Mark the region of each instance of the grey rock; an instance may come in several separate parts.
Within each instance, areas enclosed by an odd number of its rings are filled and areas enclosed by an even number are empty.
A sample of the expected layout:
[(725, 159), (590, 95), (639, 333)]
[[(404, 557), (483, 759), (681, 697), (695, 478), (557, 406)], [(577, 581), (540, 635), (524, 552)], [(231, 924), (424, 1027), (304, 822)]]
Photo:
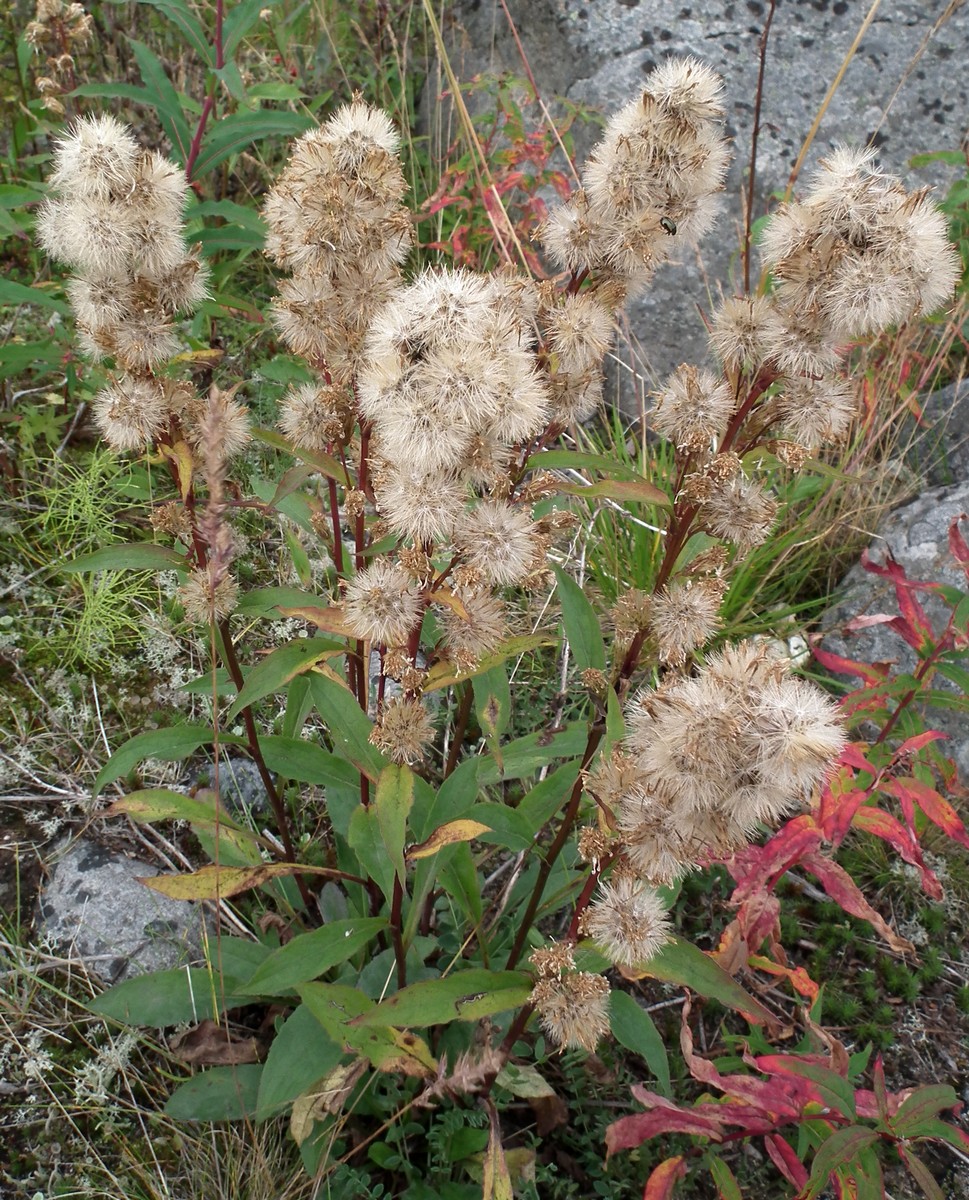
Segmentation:
[(930, 487), (948, 486), (969, 480), (969, 380), (964, 379), (920, 398), (921, 418), (917, 424), (914, 420), (907, 421), (903, 433), (903, 441), (908, 443), (907, 458), (910, 466), (915, 469)]
[(197, 904), (169, 899), (138, 881), (138, 877), (158, 875), (156, 868), (107, 849), (90, 840), (81, 839), (68, 846), (53, 864), (50, 878), (38, 901), (38, 923), (41, 934), (72, 958), (80, 958), (91, 972), (110, 984), (136, 975), (201, 961), (202, 910)]
[[(265, 787), (257, 766), (251, 759), (229, 755), (222, 755), (218, 775), (219, 794), (221, 802), (233, 815), (260, 814), (268, 810), (269, 802)], [(201, 788), (214, 790), (216, 779), (213, 763), (207, 763), (193, 771), (182, 785), (184, 789), (192, 792)]]
[[(911, 503), (888, 514), (868, 552), (876, 562), (883, 562), (888, 548), (912, 581), (945, 584), (969, 592), (964, 572), (954, 563), (947, 546), (948, 530), (952, 519), (969, 510), (969, 480), (952, 487), (928, 490)], [(823, 649), (845, 657), (868, 662), (895, 662), (897, 672), (912, 672), (918, 661), (915, 651), (885, 623), (847, 634), (843, 628), (855, 615), (898, 614), (895, 592), (889, 580), (869, 573), (859, 563), (848, 572), (838, 604), (829, 611), (823, 623)], [(963, 778), (969, 778), (969, 699), (963, 708), (922, 707), (925, 726), (948, 734), (951, 739), (942, 746), (942, 752), (954, 759)], [(937, 596), (921, 591), (915, 594), (937, 632), (943, 631), (951, 611)], [(934, 688), (951, 692), (954, 697), (964, 695), (955, 685), (937, 675), (932, 683)]]
[[(542, 97), (560, 95), (610, 114), (638, 93), (646, 74), (667, 56), (693, 54), (722, 74), (726, 85), (726, 127), (735, 144), (721, 222), (701, 246), (702, 269), (696, 259), (661, 269), (647, 295), (629, 309), (632, 372), (619, 371), (625, 408), (638, 413), (643, 395), (681, 361), (701, 362), (708, 354), (698, 304), (709, 312), (720, 286), (728, 291), (741, 276), (737, 252), (742, 224), (744, 181), (749, 157), (761, 33), (768, 5), (761, 0), (582, 0), (506, 0)], [(949, 5), (943, 0), (883, 0), (824, 116), (801, 176), (802, 183), (823, 154), (837, 143), (878, 145), (880, 161), (912, 187), (954, 180), (953, 168), (909, 169), (908, 160), (917, 152), (958, 147), (969, 105), (964, 64), (969, 46), (969, 4)], [(804, 139), (869, 7), (844, 0), (789, 0), (777, 8), (770, 35), (763, 100), (754, 207), (755, 217), (765, 213), (770, 193), (785, 187)], [(499, 5), (493, 0), (458, 0), (455, 7), (454, 58), (464, 79), (487, 69), (525, 74), (520, 54)], [(598, 135), (592, 130), (576, 143), (580, 163)]]

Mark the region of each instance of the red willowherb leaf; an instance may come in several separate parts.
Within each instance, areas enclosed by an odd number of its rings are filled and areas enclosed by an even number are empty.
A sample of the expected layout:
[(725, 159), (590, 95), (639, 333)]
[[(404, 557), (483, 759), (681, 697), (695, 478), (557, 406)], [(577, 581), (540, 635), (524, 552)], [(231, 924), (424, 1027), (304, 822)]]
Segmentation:
[(639, 1092), (634, 1088), (634, 1093), (641, 1102), (650, 1104), (649, 1110), (624, 1117), (608, 1126), (605, 1135), (608, 1157), (619, 1151), (636, 1148), (651, 1138), (672, 1133), (678, 1133), (709, 1138), (716, 1142), (722, 1141), (724, 1124), (717, 1104), (701, 1105), (703, 1112), (682, 1108), (654, 1093)]
[(858, 809), (853, 822), (854, 827), (881, 838), (897, 850), (903, 859), (918, 869), (923, 889), (931, 898), (939, 901), (942, 897), (942, 889), (938, 879), (932, 871), (925, 865), (919, 845), (910, 829), (889, 814), (876, 807), (868, 806)]
[(863, 744), (857, 743), (849, 743), (842, 751), (839, 762), (860, 771), (870, 774), (873, 778), (877, 776), (879, 772), (877, 767), (872, 764), (865, 756), (863, 752)]
[(873, 561), (866, 550), (861, 554), (861, 566), (867, 571), (892, 580), (901, 617), (892, 626), (917, 650), (924, 642), (933, 640), (934, 633), (931, 623), (914, 593), (916, 589), (926, 590), (927, 584), (909, 580), (902, 565), (888, 551), (884, 564), (880, 566)]
[(887, 678), (889, 671), (887, 664), (871, 664), (851, 660), (822, 649), (816, 645), (812, 647), (812, 654), (818, 662), (827, 669), (836, 673), (860, 677), (868, 686), (877, 686)]
[(855, 790), (836, 795), (826, 788), (822, 795), (818, 813), (818, 823), (824, 833), (825, 839), (836, 846), (840, 844), (851, 827), (856, 813), (869, 798), (868, 792), (864, 790)]
[(683, 1156), (678, 1156), (666, 1160), (652, 1171), (646, 1184), (642, 1200), (671, 1200), (676, 1182), (686, 1176), (687, 1168)]
[[(952, 805), (935, 790), (911, 776), (892, 781), (905, 791), (916, 803), (928, 819), (941, 828), (947, 835), (965, 848), (969, 848), (969, 835)], [(890, 790), (886, 783), (885, 790)]]
[(770, 1158), (782, 1176), (790, 1183), (799, 1189), (804, 1187), (808, 1180), (808, 1172), (786, 1139), (775, 1132), (764, 1137), (765, 1148)]
[(967, 515), (963, 513), (953, 519), (949, 528), (948, 542), (950, 553), (966, 573), (967, 581), (969, 581), (969, 547), (959, 528), (959, 521), (967, 519)]
[(931, 742), (948, 739), (950, 735), (938, 731), (930, 730), (906, 739), (895, 751), (893, 755), (893, 763), (907, 756), (912, 756)]
[(749, 966), (775, 976), (787, 978), (798, 993), (810, 1000), (812, 1004), (816, 1001), (820, 992), (820, 987), (809, 975), (803, 967), (788, 967), (758, 955), (752, 955), (747, 962)]
[(734, 899), (740, 901), (762, 890), (769, 890), (788, 869), (803, 859), (804, 855), (818, 848), (822, 840), (823, 834), (812, 814), (803, 814), (789, 821), (762, 847), (751, 846), (734, 857), (734, 862), (740, 872)]
[(895, 950), (901, 953), (914, 953), (912, 943), (896, 934), (882, 917), (867, 901), (850, 875), (836, 863), (818, 853), (810, 853), (801, 858), (801, 865), (817, 878), (830, 898), (840, 905), (844, 911), (869, 922), (886, 942)]

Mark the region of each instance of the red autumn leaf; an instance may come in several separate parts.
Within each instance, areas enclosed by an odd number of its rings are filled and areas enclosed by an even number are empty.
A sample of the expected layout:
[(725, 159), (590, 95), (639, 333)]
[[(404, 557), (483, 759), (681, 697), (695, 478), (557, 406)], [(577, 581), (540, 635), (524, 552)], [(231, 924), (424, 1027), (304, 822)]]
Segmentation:
[(737, 923), (749, 948), (755, 949), (761, 947), (766, 940), (774, 937), (778, 931), (780, 912), (780, 903), (775, 896), (762, 891), (752, 895), (739, 906), (737, 918)]
[(930, 743), (939, 740), (946, 740), (950, 735), (938, 731), (930, 730), (906, 739), (895, 751), (893, 755), (893, 762), (905, 757), (913, 755)]
[(658, 1096), (658, 1103), (647, 1112), (632, 1114), (613, 1123), (606, 1128), (605, 1138), (608, 1156), (620, 1151), (636, 1148), (651, 1138), (672, 1133), (676, 1133), (709, 1138), (716, 1142), (721, 1142), (723, 1134), (722, 1122), (718, 1118), (718, 1105), (703, 1105), (702, 1108), (711, 1110), (709, 1114), (697, 1112), (693, 1109), (684, 1109)]
[(959, 528), (959, 521), (967, 519), (965, 512), (953, 519), (949, 526), (948, 542), (950, 553), (963, 569), (969, 582), (969, 547)]
[(914, 953), (912, 943), (896, 934), (882, 917), (867, 901), (850, 875), (836, 863), (818, 853), (810, 853), (802, 858), (801, 865), (818, 878), (829, 897), (841, 906), (844, 911), (869, 922), (886, 942), (895, 950), (901, 953)]
[(790, 968), (763, 957), (755, 955), (748, 960), (748, 965), (771, 975), (787, 978), (798, 993), (810, 1000), (812, 1004), (816, 1001), (820, 992), (820, 987), (809, 975), (803, 967)]
[(918, 869), (923, 889), (931, 898), (939, 901), (942, 897), (942, 889), (938, 879), (930, 869), (925, 865), (920, 848), (910, 829), (903, 825), (896, 818), (876, 807), (867, 806), (860, 809), (855, 815), (853, 826), (883, 839), (896, 849), (903, 859)]
[(835, 796), (826, 790), (822, 797), (818, 815), (818, 823), (823, 831), (826, 840), (836, 846), (840, 844), (853, 824), (856, 814), (869, 798), (867, 790), (855, 790)]
[(652, 1171), (648, 1180), (644, 1191), (643, 1200), (671, 1200), (676, 1182), (686, 1176), (687, 1168), (683, 1156), (678, 1156), (666, 1160)]
[(885, 680), (888, 674), (888, 666), (884, 664), (869, 664), (848, 659), (822, 649), (815, 645), (812, 649), (814, 656), (822, 666), (838, 674), (843, 674), (860, 677), (868, 686), (876, 686)]
[(812, 814), (803, 814), (787, 822), (763, 847), (750, 847), (747, 851), (735, 856), (735, 863), (741, 868), (741, 876), (738, 880), (738, 887), (734, 894), (735, 899), (742, 900), (760, 890), (767, 890), (792, 866), (801, 860), (805, 854), (817, 848), (822, 840), (822, 833)]
[(884, 565), (879, 565), (873, 561), (866, 550), (861, 555), (861, 566), (870, 573), (891, 579), (893, 584), (901, 617), (895, 627), (909, 643), (917, 649), (923, 640), (932, 640), (933, 632), (931, 624), (914, 593), (916, 589), (926, 589), (926, 584), (908, 580), (903, 566), (888, 551)]
[(866, 772), (874, 777), (878, 775), (878, 770), (865, 756), (863, 752), (863, 744), (857, 743), (849, 743), (842, 751), (839, 762), (860, 771)]
[(764, 1137), (765, 1148), (771, 1160), (785, 1179), (795, 1187), (802, 1188), (806, 1185), (808, 1178), (808, 1172), (797, 1156), (794, 1150), (786, 1140), (778, 1134), (772, 1133)]
[(952, 839), (964, 847), (969, 849), (969, 835), (952, 805), (936, 791), (915, 778), (908, 777), (894, 782), (903, 785), (907, 794), (912, 797), (927, 818), (939, 827)]

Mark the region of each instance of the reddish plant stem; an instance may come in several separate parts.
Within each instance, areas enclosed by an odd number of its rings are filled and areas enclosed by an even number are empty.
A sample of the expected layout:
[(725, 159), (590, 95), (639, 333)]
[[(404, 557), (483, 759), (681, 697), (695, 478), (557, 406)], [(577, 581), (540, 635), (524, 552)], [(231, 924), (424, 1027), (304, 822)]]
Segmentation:
[(577, 777), (558, 831), (546, 855), (540, 864), (537, 879), (524, 914), (521, 920), (506, 966), (507, 970), (513, 970), (522, 955), (533, 920), (541, 903), (545, 887), (554, 865), (569, 839), (580, 806), (583, 789), (583, 773), (589, 765), (605, 732), (605, 726), (599, 722), (591, 727)]
[(611, 853), (598, 862), (590, 873), (581, 893), (576, 901), (572, 918), (566, 940), (575, 943), (578, 939), (580, 922), (583, 913), (588, 906), (600, 878), (609, 869), (617, 853)]
[[(218, 82), (213, 77), (208, 88), (186, 161), (185, 170), (186, 178), (191, 182), (193, 170), (201, 149), (202, 141), (208, 121), (215, 107), (215, 99)], [(216, 0), (214, 44), (215, 70), (220, 70), (225, 66), (224, 55), (223, 34), (224, 0)]]
[(776, 7), (776, 0), (769, 0), (769, 9), (759, 43), (759, 59), (758, 78), (756, 91), (749, 168), (743, 256), (744, 270), (744, 293), (750, 295), (750, 264), (757, 153), (763, 97), (766, 63), (766, 55), (770, 29)]
[(444, 773), (444, 779), (448, 778), (456, 768), (469, 721), (473, 698), (473, 689), (470, 681), (466, 681), (462, 686), (462, 693), (458, 709), (447, 762)]
[(399, 876), (395, 874), (390, 919), (390, 926), (396, 966), (398, 988), (403, 989), (406, 985), (406, 957), (402, 934), (402, 916), (403, 886)]

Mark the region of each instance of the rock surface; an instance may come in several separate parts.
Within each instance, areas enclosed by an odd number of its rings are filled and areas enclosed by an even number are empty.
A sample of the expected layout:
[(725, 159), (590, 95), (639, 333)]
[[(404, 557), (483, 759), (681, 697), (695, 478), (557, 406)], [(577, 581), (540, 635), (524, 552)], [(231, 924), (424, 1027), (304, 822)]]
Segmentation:
[[(964, 572), (953, 562), (946, 543), (951, 519), (969, 511), (969, 479), (954, 486), (930, 489), (909, 504), (888, 514), (868, 552), (876, 562), (883, 562), (887, 548), (904, 568), (909, 580), (941, 583), (969, 592)], [(918, 662), (914, 650), (887, 625), (876, 625), (857, 632), (845, 633), (843, 626), (855, 616), (898, 612), (894, 589), (888, 579), (866, 572), (860, 564), (851, 569), (843, 582), (843, 598), (825, 617), (823, 649), (858, 661), (896, 663), (896, 672), (911, 672)], [(969, 779), (969, 713), (966, 709), (922, 708), (925, 727), (949, 734), (951, 740), (942, 747), (942, 752), (956, 761), (962, 779)], [(937, 632), (944, 629), (951, 611), (939, 598), (920, 591), (917, 596)], [(932, 686), (956, 696), (963, 695), (955, 685), (937, 675)]]
[(85, 838), (70, 845), (52, 864), (50, 879), (38, 902), (39, 933), (57, 946), (63, 954), (83, 961), (88, 970), (108, 983), (116, 983), (133, 976), (202, 960), (201, 939), (202, 913), (197, 905), (170, 899), (140, 883), (136, 878), (158, 874), (154, 867), (109, 850)]
[[(619, 371), (625, 407), (638, 413), (641, 400), (674, 365), (706, 357), (706, 342), (697, 304), (708, 310), (719, 286), (727, 290), (738, 276), (737, 242), (742, 225), (744, 180), (749, 154), (761, 35), (769, 4), (759, 0), (506, 0), (537, 86), (545, 99), (557, 95), (610, 113), (636, 95), (647, 73), (667, 56), (693, 54), (724, 75), (727, 131), (734, 140), (734, 157), (719, 225), (701, 246), (702, 267), (696, 260), (660, 270), (648, 294), (630, 308), (631, 372)], [(883, 0), (822, 120), (800, 179), (832, 145), (876, 143), (882, 163), (913, 187), (954, 180), (953, 169), (912, 171), (907, 162), (916, 153), (959, 146), (969, 105), (964, 64), (969, 44), (969, 5), (948, 5), (944, 0)], [(845, 0), (787, 0), (777, 8), (770, 33), (756, 179), (755, 216), (764, 214), (769, 193), (785, 187), (803, 141), (870, 7)], [(453, 30), (454, 60), (463, 80), (487, 69), (525, 74), (518, 48), (498, 0), (457, 0)], [(577, 149), (580, 163), (597, 135), (593, 130)], [(638, 377), (638, 387), (631, 393), (628, 381)]]

